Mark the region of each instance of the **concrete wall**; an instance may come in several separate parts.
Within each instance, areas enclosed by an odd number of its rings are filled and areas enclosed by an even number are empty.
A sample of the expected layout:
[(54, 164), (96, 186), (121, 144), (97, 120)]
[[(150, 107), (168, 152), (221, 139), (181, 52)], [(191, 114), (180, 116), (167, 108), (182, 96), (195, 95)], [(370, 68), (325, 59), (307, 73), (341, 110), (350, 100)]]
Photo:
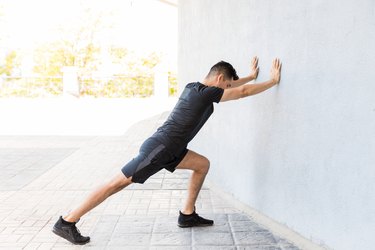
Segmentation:
[(375, 28), (375, 2), (371, 0), (316, 1), (293, 1), (289, 0), (271, 1), (240, 0), (236, 1), (222, 0), (179, 0), (179, 81), (180, 87), (191, 81), (203, 80), (211, 65), (222, 59), (229, 61), (236, 67), (240, 75), (248, 74), (250, 61), (253, 55), (259, 56), (260, 72), (257, 82), (267, 79), (272, 58), (281, 57), (283, 64), (281, 85), (259, 95), (233, 102), (216, 105), (214, 114), (193, 142), (190, 147), (208, 156), (212, 165), (209, 178), (243, 202), (317, 243), (322, 242), (335, 249), (373, 249), (375, 244), (374, 232), (375, 228)]

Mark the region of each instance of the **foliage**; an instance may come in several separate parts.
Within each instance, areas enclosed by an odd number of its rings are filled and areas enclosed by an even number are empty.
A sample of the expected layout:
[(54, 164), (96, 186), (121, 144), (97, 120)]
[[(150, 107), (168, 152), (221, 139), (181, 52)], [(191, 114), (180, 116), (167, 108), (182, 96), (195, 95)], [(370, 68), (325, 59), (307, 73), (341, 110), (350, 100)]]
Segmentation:
[(89, 95), (97, 97), (127, 97), (132, 96), (143, 97), (153, 95), (153, 86), (154, 78), (153, 69), (160, 61), (160, 55), (154, 53), (141, 57), (137, 55), (125, 48), (112, 46), (107, 51), (111, 60), (110, 66), (113, 70), (111, 77), (98, 77), (88, 78), (83, 76), (81, 79), (81, 95)]
[(58, 95), (62, 94), (62, 79), (58, 77), (49, 78), (43, 77), (45, 78), (21, 78), (12, 78), (4, 80), (0, 84), (1, 86), (0, 97), (12, 97), (16, 96), (29, 97), (35, 98), (36, 97), (45, 97)]
[(144, 97), (152, 95), (153, 91), (153, 76), (138, 77), (134, 77), (118, 76), (117, 77), (93, 79), (81, 79), (81, 95), (85, 96), (104, 97), (116, 98), (127, 97)]
[(176, 96), (177, 94), (178, 89), (177, 78), (174, 72), (168, 72), (169, 91), (169, 96)]
[(84, 47), (77, 50), (74, 45), (71, 41), (59, 41), (52, 43), (43, 45), (36, 50), (34, 54), (34, 59), (35, 63), (34, 72), (42, 76), (57, 76), (62, 74), (63, 67), (68, 66), (75, 66), (79, 68), (83, 73), (88, 72), (96, 69), (95, 61), (94, 60), (100, 49), (89, 43)]
[(19, 59), (17, 55), (16, 51), (10, 51), (5, 57), (3, 66), (0, 63), (0, 75), (5, 75), (10, 76), (14, 73), (14, 69), (20, 65)]
[[(33, 72), (37, 78), (20, 79), (12, 78), (0, 79), (0, 97), (12, 95), (33, 97), (42, 96), (58, 95), (62, 94), (63, 88), (62, 76), (64, 67), (73, 66), (77, 68), (81, 96), (110, 97), (148, 96), (153, 95), (154, 67), (161, 62), (161, 55), (155, 52), (145, 55), (140, 55), (126, 48), (101, 42), (103, 31), (112, 25), (108, 22), (110, 13), (90, 8), (89, 2), (80, 1), (83, 13), (78, 20), (72, 20), (60, 27), (60, 38), (55, 41), (42, 44), (33, 51), (34, 61)], [(0, 64), (0, 75), (11, 76), (20, 64), (20, 58), (15, 51), (11, 51)], [(177, 82), (174, 74), (169, 73), (170, 95), (175, 95), (177, 90)]]

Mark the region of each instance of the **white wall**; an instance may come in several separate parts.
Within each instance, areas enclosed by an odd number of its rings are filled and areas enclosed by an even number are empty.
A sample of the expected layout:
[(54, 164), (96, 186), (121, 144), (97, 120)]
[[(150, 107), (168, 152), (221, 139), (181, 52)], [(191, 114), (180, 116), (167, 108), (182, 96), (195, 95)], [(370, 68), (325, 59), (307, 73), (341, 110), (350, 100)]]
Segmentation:
[(191, 81), (202, 80), (212, 65), (222, 59), (232, 63), (241, 76), (248, 73), (252, 55), (259, 55), (260, 73), (257, 82), (267, 79), (272, 58), (281, 57), (283, 64), (281, 85), (259, 95), (233, 102), (216, 105), (214, 114), (193, 142), (190, 147), (208, 156), (212, 165), (209, 178), (243, 202), (318, 243), (323, 242), (334, 249), (373, 249), (375, 244), (375, 146), (375, 2), (371, 0), (316, 1), (267, 0), (263, 1), (247, 0), (234, 1), (224, 0), (179, 1), (179, 81), (180, 87)]

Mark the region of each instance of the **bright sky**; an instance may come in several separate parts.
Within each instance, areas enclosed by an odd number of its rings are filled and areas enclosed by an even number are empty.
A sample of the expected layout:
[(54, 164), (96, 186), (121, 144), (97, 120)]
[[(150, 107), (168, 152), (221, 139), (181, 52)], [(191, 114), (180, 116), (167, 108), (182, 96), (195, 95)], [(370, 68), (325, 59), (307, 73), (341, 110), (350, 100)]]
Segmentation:
[(156, 0), (38, 0), (0, 0), (0, 8), (2, 5), (2, 23), (0, 23), (1, 32), (3, 37), (0, 41), (0, 47), (13, 48), (27, 48), (31, 49), (43, 42), (55, 39), (60, 35), (58, 27), (63, 27), (66, 29), (74, 29), (82, 20), (82, 6), (89, 6), (96, 13), (103, 11), (110, 14), (110, 18), (106, 20), (106, 24), (112, 26), (100, 34), (99, 38), (102, 43), (111, 43), (120, 45), (144, 53), (148, 53), (152, 51), (158, 51), (163, 53), (166, 57), (167, 61), (175, 63), (177, 55), (177, 8)]

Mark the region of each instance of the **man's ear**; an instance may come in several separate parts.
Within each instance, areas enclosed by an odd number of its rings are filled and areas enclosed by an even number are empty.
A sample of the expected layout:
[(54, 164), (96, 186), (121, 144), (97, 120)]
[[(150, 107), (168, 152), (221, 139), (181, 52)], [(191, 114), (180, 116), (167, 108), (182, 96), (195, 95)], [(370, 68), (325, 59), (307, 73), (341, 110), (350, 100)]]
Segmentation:
[(217, 76), (217, 80), (216, 78), (217, 82), (224, 81), (225, 77), (224, 79), (224, 74), (218, 74)]

